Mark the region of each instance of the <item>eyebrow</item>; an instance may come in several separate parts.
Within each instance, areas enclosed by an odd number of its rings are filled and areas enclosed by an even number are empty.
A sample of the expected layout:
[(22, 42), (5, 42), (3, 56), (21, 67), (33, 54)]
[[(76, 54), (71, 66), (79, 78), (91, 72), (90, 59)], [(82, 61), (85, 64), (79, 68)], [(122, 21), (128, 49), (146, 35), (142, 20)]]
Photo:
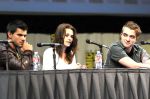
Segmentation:
[[(123, 34), (129, 35), (128, 34), (124, 32)], [(131, 35), (134, 36), (136, 35)], [(129, 36), (131, 36), (130, 34)]]
[[(68, 33), (64, 34), (67, 35), (71, 35)], [(75, 34), (70, 34), (73, 35)]]

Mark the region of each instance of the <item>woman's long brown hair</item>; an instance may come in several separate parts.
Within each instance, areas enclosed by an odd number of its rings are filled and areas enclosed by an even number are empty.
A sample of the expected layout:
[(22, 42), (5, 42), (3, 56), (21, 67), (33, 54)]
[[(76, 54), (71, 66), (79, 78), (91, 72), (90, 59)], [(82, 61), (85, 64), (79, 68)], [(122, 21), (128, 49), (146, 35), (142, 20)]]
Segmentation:
[[(54, 42), (57, 43), (64, 44), (64, 39), (66, 31), (65, 30), (66, 28), (69, 29), (73, 30), (73, 40), (70, 46), (66, 48), (65, 52), (66, 54), (66, 58), (65, 56), (66, 61), (70, 64), (72, 62), (74, 54), (76, 53), (77, 47), (77, 41), (78, 41), (76, 36), (77, 32), (76, 30), (71, 24), (67, 23), (63, 23), (59, 25), (56, 30), (55, 34), (55, 38)], [(59, 57), (62, 57), (62, 54), (63, 46), (57, 46), (56, 49), (57, 54), (58, 52)]]

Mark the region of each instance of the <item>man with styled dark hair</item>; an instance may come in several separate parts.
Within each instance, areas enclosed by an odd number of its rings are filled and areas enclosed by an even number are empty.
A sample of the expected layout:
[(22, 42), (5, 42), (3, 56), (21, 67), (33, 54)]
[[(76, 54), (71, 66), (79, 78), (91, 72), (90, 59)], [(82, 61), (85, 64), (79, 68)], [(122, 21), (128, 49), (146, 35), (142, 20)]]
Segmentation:
[(32, 67), (32, 59), (33, 49), (32, 45), (29, 44), (26, 40), (28, 28), (27, 24), (21, 20), (15, 20), (8, 23), (7, 28), (7, 37), (8, 43), (1, 43), (0, 46), (0, 70), (7, 70), (5, 69), (14, 70), (30, 70)]

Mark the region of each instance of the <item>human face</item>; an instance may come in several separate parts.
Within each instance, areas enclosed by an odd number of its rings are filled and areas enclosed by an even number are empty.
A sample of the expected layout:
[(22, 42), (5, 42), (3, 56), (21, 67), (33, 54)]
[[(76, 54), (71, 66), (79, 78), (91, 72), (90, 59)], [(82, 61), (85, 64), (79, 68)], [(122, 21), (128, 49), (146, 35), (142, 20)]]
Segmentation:
[(73, 30), (72, 30), (68, 28), (66, 28), (65, 31), (66, 32), (64, 38), (64, 46), (69, 47), (71, 44), (73, 40)]
[(10, 39), (16, 46), (21, 47), (22, 47), (25, 41), (26, 41), (27, 31), (28, 30), (23, 30), (19, 28), (18, 28), (15, 30), (17, 31), (13, 33), (13, 34), (9, 32), (8, 35), (8, 39)]
[(130, 29), (127, 27), (123, 27), (123, 32), (121, 34), (121, 41), (125, 48), (127, 49), (131, 49), (134, 44), (135, 44), (136, 40), (136, 34), (134, 30)]

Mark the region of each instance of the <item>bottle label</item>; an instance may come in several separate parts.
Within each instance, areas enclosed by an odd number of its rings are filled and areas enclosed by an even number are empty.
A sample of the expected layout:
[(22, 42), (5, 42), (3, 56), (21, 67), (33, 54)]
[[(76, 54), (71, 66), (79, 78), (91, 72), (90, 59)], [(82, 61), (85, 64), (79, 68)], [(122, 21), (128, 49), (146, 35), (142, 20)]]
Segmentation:
[(40, 57), (36, 51), (33, 56), (33, 60), (32, 58), (33, 62), (33, 70), (37, 70), (35, 71), (40, 70), (41, 70)]
[(37, 57), (33, 57), (33, 63), (38, 63), (40, 61)]
[(97, 53), (95, 57), (95, 68), (98, 69), (102, 68), (102, 56), (100, 52), (101, 51), (97, 51)]

